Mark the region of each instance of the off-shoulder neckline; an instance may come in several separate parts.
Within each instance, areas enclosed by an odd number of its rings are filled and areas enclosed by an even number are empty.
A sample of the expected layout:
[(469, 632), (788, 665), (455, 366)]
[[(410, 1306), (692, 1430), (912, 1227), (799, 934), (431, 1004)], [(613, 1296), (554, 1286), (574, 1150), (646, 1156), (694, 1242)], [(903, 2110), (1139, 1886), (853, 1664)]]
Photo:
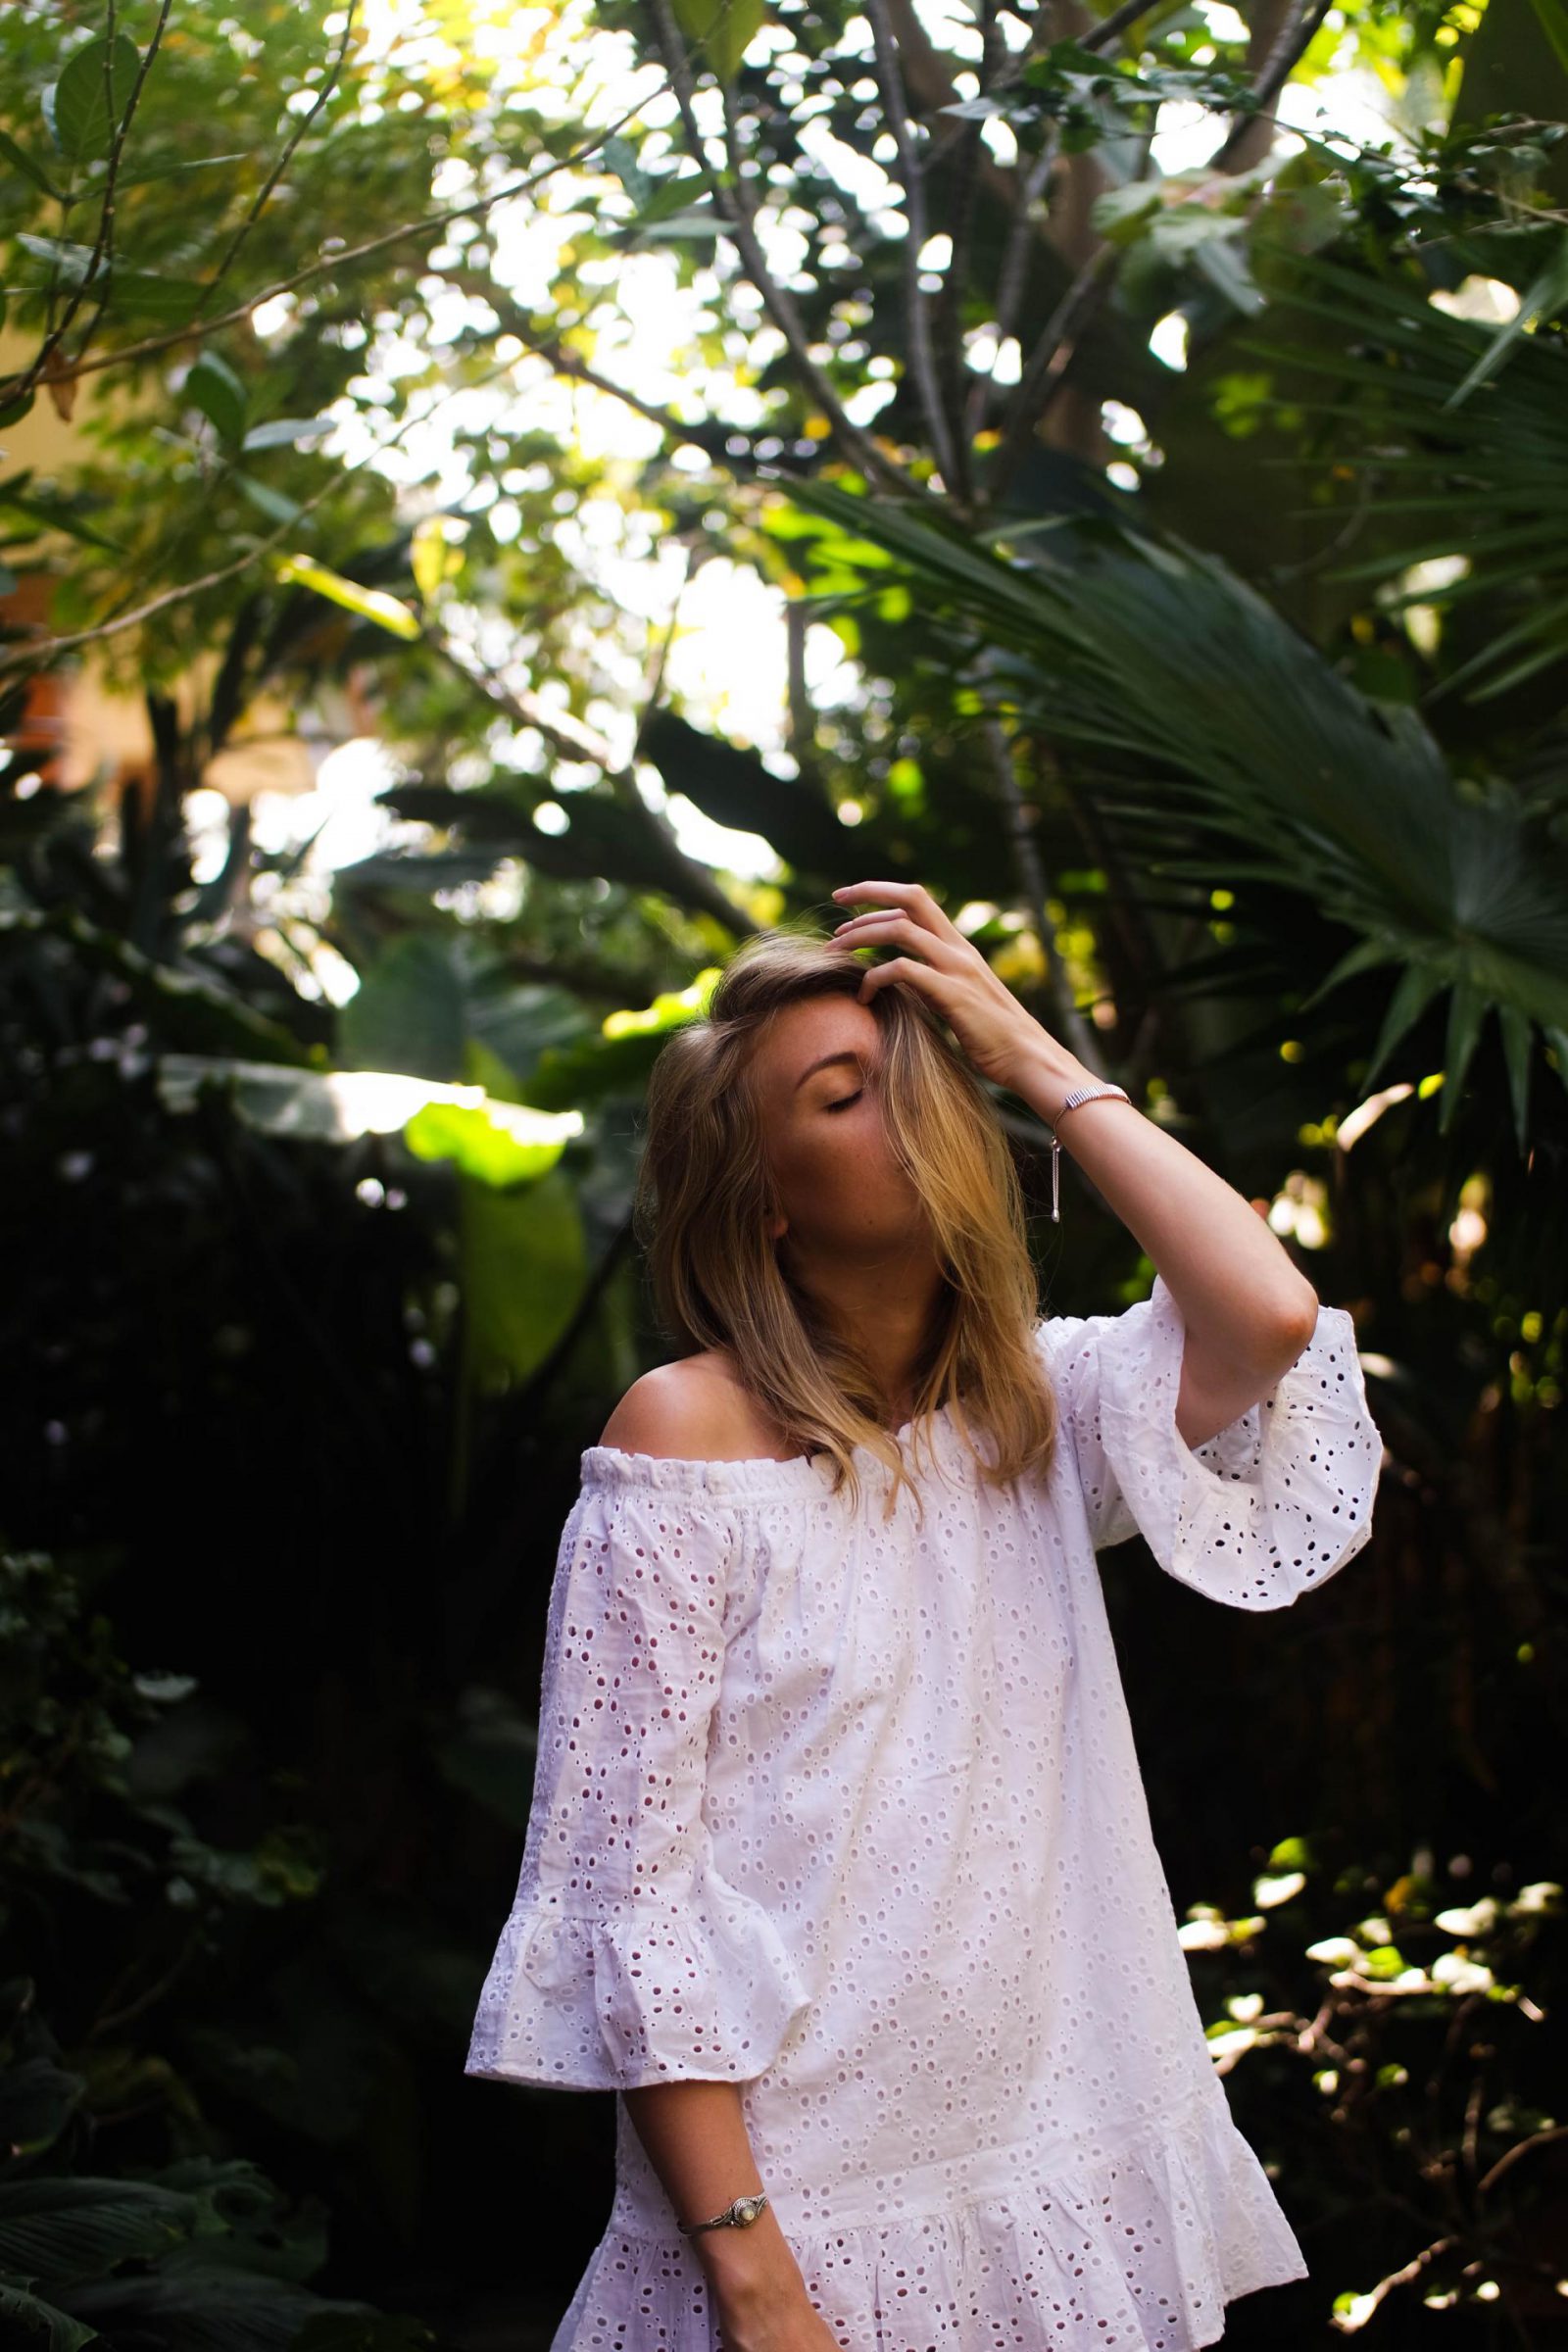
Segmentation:
[[(746, 1495), (786, 1492), (826, 1495), (832, 1493), (832, 1457), (824, 1452), (815, 1456), (709, 1458), (655, 1456), (600, 1444), (583, 1448), (579, 1462), (584, 1485), (592, 1481), (636, 1485), (662, 1492), (698, 1490), (717, 1494)], [(930, 1452), (939, 1460), (950, 1458), (961, 1446), (946, 1404), (933, 1413)], [(853, 1447), (854, 1454), (883, 1474), (884, 1466), (868, 1446)], [(901, 1445), (916, 1427), (912, 1418), (892, 1434)]]
[[(831, 1455), (715, 1459), (649, 1455), (599, 1444), (583, 1448), (580, 1458), (581, 1483), (617, 1484), (667, 1493), (697, 1492), (739, 1497), (778, 1494), (830, 1496), (833, 1493)], [(928, 1458), (944, 1468), (960, 1468), (974, 1459), (953, 1422), (949, 1405), (943, 1404), (933, 1415)], [(1057, 1326), (1069, 1327), (1075, 1319), (1052, 1314), (1036, 1317), (1033, 1336), (1043, 1350), (1054, 1344)], [(877, 1478), (889, 1475), (869, 1446), (857, 1446), (852, 1451)], [(902, 1446), (915, 1427), (913, 1418), (893, 1433)], [(917, 1480), (926, 1473), (928, 1455), (923, 1451), (918, 1467), (909, 1465)], [(1164, 1287), (1156, 1275), (1155, 1294)]]

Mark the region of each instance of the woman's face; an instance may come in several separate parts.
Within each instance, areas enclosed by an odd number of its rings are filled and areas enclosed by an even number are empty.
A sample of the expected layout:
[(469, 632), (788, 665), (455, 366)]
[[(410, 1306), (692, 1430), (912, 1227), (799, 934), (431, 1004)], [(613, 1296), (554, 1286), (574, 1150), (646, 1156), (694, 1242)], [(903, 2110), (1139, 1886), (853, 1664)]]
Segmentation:
[(883, 1035), (869, 1006), (834, 993), (783, 1007), (767, 1028), (753, 1063), (754, 1087), (783, 1214), (769, 1225), (770, 1240), (789, 1234), (788, 1249), (801, 1264), (840, 1262), (866, 1264), (887, 1256), (903, 1256), (925, 1241), (929, 1227), (918, 1194), (891, 1152), (876, 1093), (866, 1080), (880, 1062)]

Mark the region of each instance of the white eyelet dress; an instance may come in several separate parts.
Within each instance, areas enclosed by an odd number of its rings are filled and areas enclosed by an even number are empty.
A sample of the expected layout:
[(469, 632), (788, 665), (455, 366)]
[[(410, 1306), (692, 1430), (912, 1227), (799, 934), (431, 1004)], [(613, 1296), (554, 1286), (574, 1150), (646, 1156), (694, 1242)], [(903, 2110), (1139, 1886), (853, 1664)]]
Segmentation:
[[(1221, 1604), (1255, 1610), (1289, 1607), (1367, 1543), (1381, 1456), (1348, 1311), (1322, 1306), (1309, 1345), (1262, 1401), (1196, 1450), (1174, 1426), (1184, 1324), (1161, 1277), (1149, 1298), (1118, 1313), (1041, 1319), (1035, 1335), (1062, 1415), (1052, 1471), (989, 1489), (945, 1410), (920, 1468), (924, 1530), (906, 1493), (884, 1525), (885, 1472), (866, 1451), (861, 1508), (832, 1495), (822, 1460), (680, 1460), (588, 1446), (550, 1598), (534, 1793), (515, 1897), (481, 1994), (465, 2072), (516, 2083), (609, 2090), (693, 2078), (735, 2081), (762, 2181), (811, 2296), (844, 2352), (1190, 2352), (1221, 2338), (1226, 2301), (1309, 2274), (1299, 2246), (1214, 2073), (1151, 1823), (1100, 1583), (1095, 1551), (1141, 1532), (1160, 1567)], [(554, 2339), (552, 2352), (715, 2352), (720, 2331), (702, 2268), (617, 2097), (616, 2183), (608, 2225)]]

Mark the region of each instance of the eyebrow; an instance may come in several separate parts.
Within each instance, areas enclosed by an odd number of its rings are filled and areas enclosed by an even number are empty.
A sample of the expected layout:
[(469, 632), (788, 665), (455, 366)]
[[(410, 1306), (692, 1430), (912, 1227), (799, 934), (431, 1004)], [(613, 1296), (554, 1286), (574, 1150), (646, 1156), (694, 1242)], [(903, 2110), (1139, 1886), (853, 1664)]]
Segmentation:
[(841, 1050), (822, 1056), (808, 1065), (796, 1081), (795, 1092), (809, 1078), (823, 1067), (848, 1062), (861, 1066), (862, 1058), (858, 1053), (851, 1050)]

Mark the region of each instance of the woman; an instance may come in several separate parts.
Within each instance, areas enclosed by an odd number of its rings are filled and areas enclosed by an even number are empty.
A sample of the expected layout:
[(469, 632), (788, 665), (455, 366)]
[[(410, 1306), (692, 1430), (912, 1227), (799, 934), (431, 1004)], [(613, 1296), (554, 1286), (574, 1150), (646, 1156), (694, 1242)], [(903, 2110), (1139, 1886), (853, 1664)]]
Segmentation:
[[(1100, 1083), (1025, 1012), (922, 887), (872, 881), (833, 895), (877, 903), (825, 941), (780, 931), (748, 943), (655, 1065), (638, 1209), (663, 1320), (685, 1353), (635, 1382), (583, 1457), (551, 1594), (534, 1797), (516, 1896), (478, 2005), (468, 2074), (618, 2093), (615, 2202), (552, 2352), (979, 2352), (1086, 2343), (1100, 2352), (1191, 2352), (1221, 2337), (1225, 2302), (1307, 2268), (1212, 2068), (1150, 1824), (1094, 1553), (1140, 1532), (1162, 1568), (1225, 1604), (1287, 1607), (1365, 1544), (1380, 1458), (1348, 1312), (1321, 1305), (1262, 1218), (1215, 1173), (1114, 1091)], [(1158, 1268), (1152, 1297), (1117, 1314), (1039, 1318), (1021, 1196), (1004, 1131), (976, 1073), (1012, 1091), (1050, 1122)], [(868, 968), (852, 952), (886, 945), (898, 956)]]

